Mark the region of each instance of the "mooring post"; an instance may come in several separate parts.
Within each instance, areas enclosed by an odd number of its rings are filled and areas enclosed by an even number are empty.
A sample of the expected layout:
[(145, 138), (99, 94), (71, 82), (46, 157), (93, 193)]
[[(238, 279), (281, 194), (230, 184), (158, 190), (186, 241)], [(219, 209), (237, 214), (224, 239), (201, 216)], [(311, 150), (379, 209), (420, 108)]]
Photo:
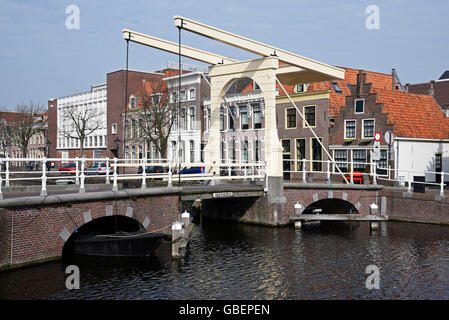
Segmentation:
[(188, 211), (187, 213), (186, 209), (181, 215), (181, 220), (183, 223), (185, 228), (187, 228), (190, 223), (190, 215)]
[(183, 223), (179, 221), (177, 221), (172, 224), (172, 256), (173, 258), (177, 258), (181, 257), (180, 249), (181, 247), (181, 238), (183, 234)]
[[(294, 207), (294, 210), (295, 216), (300, 216), (302, 213), (304, 209), (304, 207), (300, 204), (297, 202)], [(301, 220), (295, 220), (294, 225), (295, 229), (300, 229), (302, 228), (302, 224)]]
[[(374, 215), (377, 216), (379, 212), (378, 206), (374, 203), (373, 202), (370, 206), (370, 215)], [(375, 220), (371, 220), (370, 223), (370, 230), (378, 230), (379, 228), (379, 221)]]

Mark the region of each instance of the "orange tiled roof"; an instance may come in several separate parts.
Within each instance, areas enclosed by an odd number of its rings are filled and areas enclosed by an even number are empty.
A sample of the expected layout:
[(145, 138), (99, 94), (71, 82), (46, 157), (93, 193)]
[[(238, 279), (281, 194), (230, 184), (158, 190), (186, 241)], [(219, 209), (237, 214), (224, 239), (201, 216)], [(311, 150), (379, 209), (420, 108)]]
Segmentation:
[(377, 94), (377, 102), (383, 104), (382, 112), (388, 115), (388, 119), (394, 126), (395, 135), (401, 137), (436, 139), (449, 139), (449, 118), (445, 117), (444, 113), (438, 106), (431, 96), (425, 95), (421, 95), (384, 89), (375, 88), (371, 91)]

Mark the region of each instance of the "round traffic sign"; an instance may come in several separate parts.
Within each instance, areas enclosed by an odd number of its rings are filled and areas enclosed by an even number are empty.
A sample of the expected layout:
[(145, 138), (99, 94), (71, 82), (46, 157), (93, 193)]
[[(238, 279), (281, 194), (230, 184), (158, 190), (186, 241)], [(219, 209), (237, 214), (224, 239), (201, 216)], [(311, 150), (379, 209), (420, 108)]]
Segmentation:
[(376, 132), (374, 136), (374, 140), (376, 141), (380, 141), (381, 139), (381, 133), (380, 132)]

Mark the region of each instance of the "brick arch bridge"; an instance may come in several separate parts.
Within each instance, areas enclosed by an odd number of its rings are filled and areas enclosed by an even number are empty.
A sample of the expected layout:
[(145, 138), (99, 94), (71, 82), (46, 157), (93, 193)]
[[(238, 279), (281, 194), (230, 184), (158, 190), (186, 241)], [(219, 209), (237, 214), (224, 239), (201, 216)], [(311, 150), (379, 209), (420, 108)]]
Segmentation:
[(336, 185), (320, 184), (298, 184), (290, 183), (284, 185), (283, 191), (284, 197), (272, 203), (263, 186), (205, 186), (194, 189), (171, 188), (128, 189), (114, 192), (108, 191), (79, 194), (67, 194), (42, 197), (15, 198), (0, 200), (0, 270), (35, 263), (60, 259), (64, 246), (76, 229), (96, 219), (117, 215), (127, 216), (139, 222), (147, 232), (171, 233), (171, 224), (179, 219), (180, 201), (202, 199), (202, 215), (207, 215), (270, 226), (284, 226), (290, 223), (290, 217), (294, 215), (294, 205), (298, 202), (306, 207), (322, 199), (340, 199), (352, 204), (362, 214), (369, 214), (370, 203), (377, 203), (381, 186)]
[(118, 215), (125, 216), (137, 220), (147, 232), (171, 233), (171, 224), (178, 219), (179, 205), (179, 191), (171, 190), (162, 190), (149, 189), (145, 191), (135, 190), (113, 192), (111, 191), (84, 194), (70, 194), (54, 196), (21, 198), (4, 200), (0, 212), (0, 270), (34, 263), (60, 259), (65, 243), (75, 231), (75, 229), (102, 217)]

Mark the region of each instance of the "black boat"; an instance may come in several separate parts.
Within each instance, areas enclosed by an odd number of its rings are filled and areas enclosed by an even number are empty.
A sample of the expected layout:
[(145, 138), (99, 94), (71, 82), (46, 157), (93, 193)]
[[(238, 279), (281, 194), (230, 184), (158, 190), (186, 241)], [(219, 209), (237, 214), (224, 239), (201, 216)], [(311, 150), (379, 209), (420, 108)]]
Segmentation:
[(74, 254), (101, 256), (149, 256), (152, 252), (158, 248), (162, 241), (168, 238), (169, 235), (157, 233), (144, 233), (138, 232), (130, 233), (121, 231), (114, 234), (98, 235), (85, 239), (74, 240)]

